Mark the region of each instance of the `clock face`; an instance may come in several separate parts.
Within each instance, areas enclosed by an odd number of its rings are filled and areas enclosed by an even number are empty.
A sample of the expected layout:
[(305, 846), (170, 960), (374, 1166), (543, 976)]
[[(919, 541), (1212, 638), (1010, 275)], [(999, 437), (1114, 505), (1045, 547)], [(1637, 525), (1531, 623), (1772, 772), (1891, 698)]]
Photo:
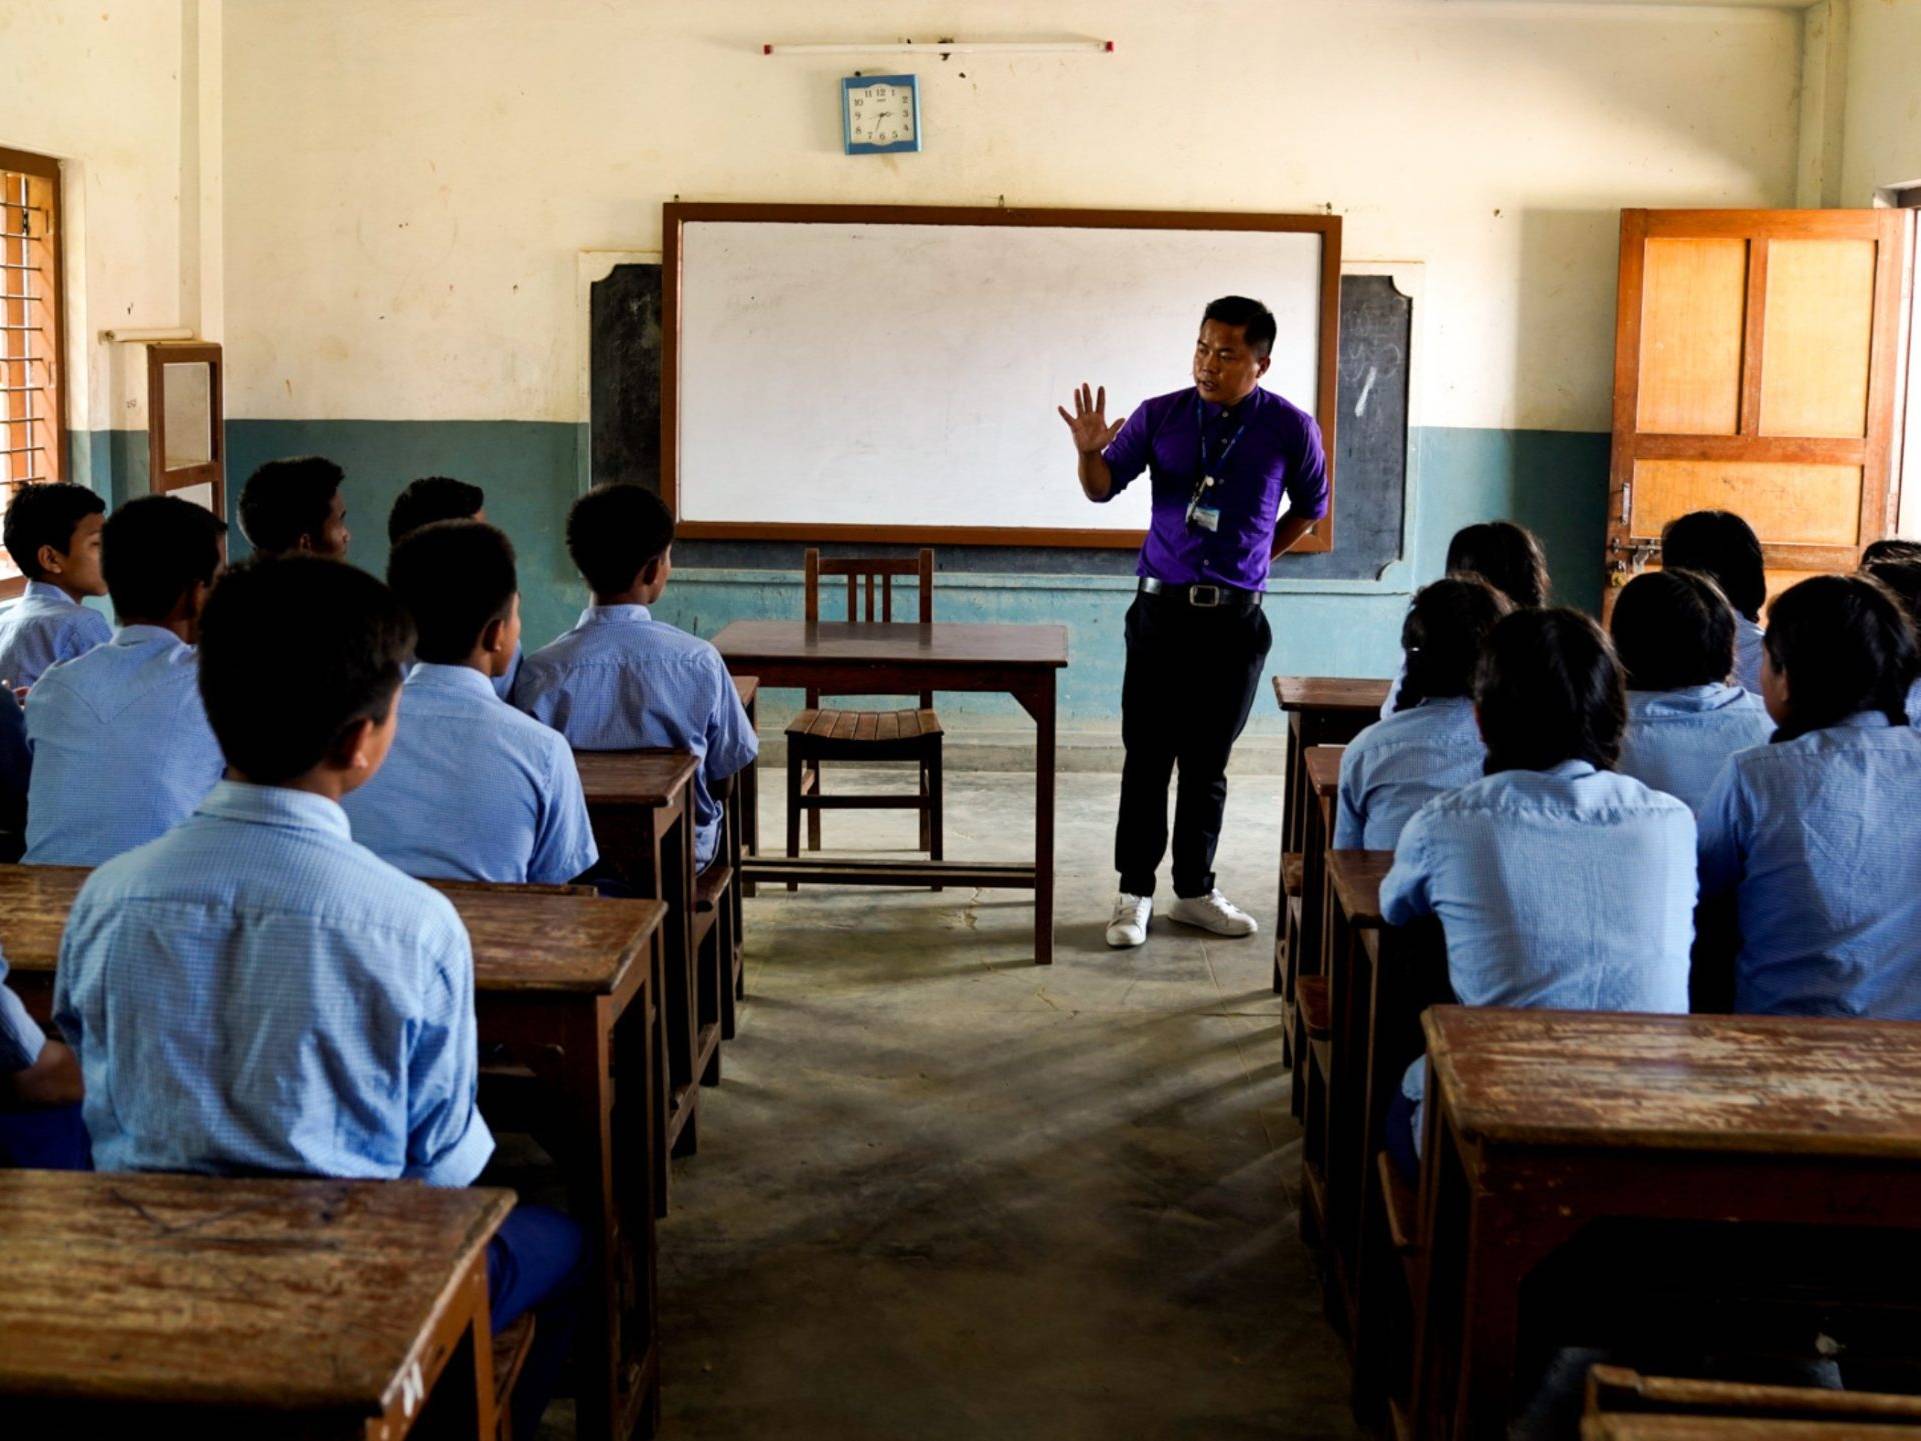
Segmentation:
[(846, 145), (849, 150), (919, 150), (917, 90), (911, 75), (847, 81), (843, 87)]

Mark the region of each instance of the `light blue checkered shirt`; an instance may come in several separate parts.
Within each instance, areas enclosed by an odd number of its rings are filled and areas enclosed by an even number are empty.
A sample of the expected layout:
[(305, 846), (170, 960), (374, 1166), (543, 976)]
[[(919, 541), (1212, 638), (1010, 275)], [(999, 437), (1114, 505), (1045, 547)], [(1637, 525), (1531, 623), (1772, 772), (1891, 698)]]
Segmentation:
[(113, 630), (103, 615), (76, 601), (55, 584), (29, 580), (20, 599), (0, 617), (0, 680), (14, 688), (32, 686), (49, 667), (60, 661), (74, 658), (109, 640)]
[(4, 981), (9, 968), (4, 956), (0, 954), (0, 1073), (13, 1073), (27, 1069), (36, 1062), (45, 1043), (44, 1033), (27, 1012), (23, 1003)]
[(723, 810), (712, 794), (712, 786), (753, 762), (759, 746), (722, 658), (710, 643), (652, 618), (645, 605), (588, 606), (573, 629), (525, 658), (515, 690), (515, 704), (562, 733), (576, 750), (602, 750), (663, 747), (692, 751), (702, 761), (695, 780), (698, 863), (705, 868), (717, 851)]
[(166, 628), (140, 625), (119, 628), (109, 643), (49, 669), (31, 691), (26, 708), (27, 731), (34, 758), (29, 797), (26, 863), (95, 865), (157, 837), (190, 814), (226, 770), (223, 755), (206, 718), (198, 687), (198, 653)]
[(1743, 944), (1737, 968), (1736, 1009), (1749, 1013), (1921, 1019), (1921, 732), (1865, 711), (1829, 728), (1740, 754), (1724, 770), (1701, 811), (1700, 858), (1703, 894), (1736, 893)]
[(598, 858), (574, 756), (563, 736), (498, 699), (487, 676), (466, 666), (419, 663), (412, 668), (400, 697), (396, 738), (386, 761), (372, 779), (342, 801), (356, 840), (412, 876), (517, 883), (565, 884), (590, 869)]
[(1906, 700), (1906, 711), (1911, 726), (1921, 726), (1921, 678), (1911, 684)]
[(1761, 671), (1764, 654), (1764, 628), (1756, 622), (1748, 619), (1737, 612), (1735, 616), (1736, 634), (1736, 655), (1733, 679), (1735, 683), (1758, 696), (1761, 692)]
[(1683, 801), (1696, 815), (1719, 773), (1734, 753), (1768, 742), (1775, 728), (1760, 697), (1735, 683), (1682, 688), (1670, 691), (1629, 691), (1628, 722), (1616, 770)]
[(403, 875), (352, 841), (344, 812), (330, 800), (302, 792), (223, 781), (181, 826), (95, 870), (76, 900), (62, 940), (55, 989), (55, 1019), (80, 1057), (95, 1164), (102, 1170), (261, 1172), (470, 1184), (488, 1159), (494, 1142), (478, 1111), (472, 957), (466, 932), (447, 897)]
[(1341, 849), (1393, 850), (1407, 820), (1428, 800), (1481, 779), (1485, 751), (1470, 699), (1464, 697), (1429, 700), (1368, 726), (1348, 745), (1341, 759), (1334, 846)]

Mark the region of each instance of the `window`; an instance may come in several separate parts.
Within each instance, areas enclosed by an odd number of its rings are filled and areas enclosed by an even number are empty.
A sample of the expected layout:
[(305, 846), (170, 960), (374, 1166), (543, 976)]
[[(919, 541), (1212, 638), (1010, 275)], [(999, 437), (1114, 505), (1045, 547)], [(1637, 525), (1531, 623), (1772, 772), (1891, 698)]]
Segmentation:
[[(0, 148), (0, 512), (20, 486), (65, 478), (62, 304), (64, 298), (59, 250), (60, 192), (58, 163), (52, 159)], [(0, 551), (0, 594), (16, 594), (23, 586), (17, 567)]]

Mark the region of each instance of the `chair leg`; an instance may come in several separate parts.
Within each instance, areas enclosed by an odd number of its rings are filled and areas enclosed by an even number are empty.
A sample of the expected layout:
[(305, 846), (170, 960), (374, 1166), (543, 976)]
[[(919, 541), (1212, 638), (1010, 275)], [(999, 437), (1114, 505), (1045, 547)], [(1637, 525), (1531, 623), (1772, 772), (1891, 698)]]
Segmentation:
[[(924, 813), (927, 818), (930, 838), (929, 851), (930, 860), (937, 861), (944, 859), (943, 825), (943, 765), (941, 749), (935, 748), (927, 763), (927, 809)], [(937, 885), (933, 888), (938, 891), (943, 888)]]
[[(786, 853), (791, 860), (799, 857), (801, 822), (801, 792), (803, 777), (803, 768), (799, 748), (790, 737), (788, 751), (787, 782)], [(790, 893), (797, 890), (796, 882), (788, 881), (786, 888)]]
[[(810, 808), (807, 813), (808, 847), (809, 851), (819, 851), (821, 847), (821, 814), (818, 808)], [(823, 791), (821, 763), (817, 759), (810, 766), (811, 789), (814, 796), (819, 797)]]
[(929, 789), (928, 766), (924, 758), (917, 764), (918, 793), (920, 797), (918, 812), (919, 835), (918, 844), (920, 851), (931, 854), (931, 834), (930, 811), (928, 801)]

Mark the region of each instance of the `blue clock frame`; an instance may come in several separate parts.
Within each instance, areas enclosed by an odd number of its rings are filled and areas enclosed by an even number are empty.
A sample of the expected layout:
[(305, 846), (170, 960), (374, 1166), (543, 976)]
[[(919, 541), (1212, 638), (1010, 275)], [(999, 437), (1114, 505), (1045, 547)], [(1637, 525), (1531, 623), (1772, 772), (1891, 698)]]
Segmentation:
[[(922, 127), (917, 76), (912, 74), (892, 75), (859, 75), (842, 78), (843, 152), (848, 155), (868, 155), (916, 152), (921, 150)], [(852, 137), (852, 103), (855, 92), (878, 85), (886, 85), (904, 89), (907, 93), (912, 107), (912, 133), (910, 138), (884, 144), (857, 142)]]

